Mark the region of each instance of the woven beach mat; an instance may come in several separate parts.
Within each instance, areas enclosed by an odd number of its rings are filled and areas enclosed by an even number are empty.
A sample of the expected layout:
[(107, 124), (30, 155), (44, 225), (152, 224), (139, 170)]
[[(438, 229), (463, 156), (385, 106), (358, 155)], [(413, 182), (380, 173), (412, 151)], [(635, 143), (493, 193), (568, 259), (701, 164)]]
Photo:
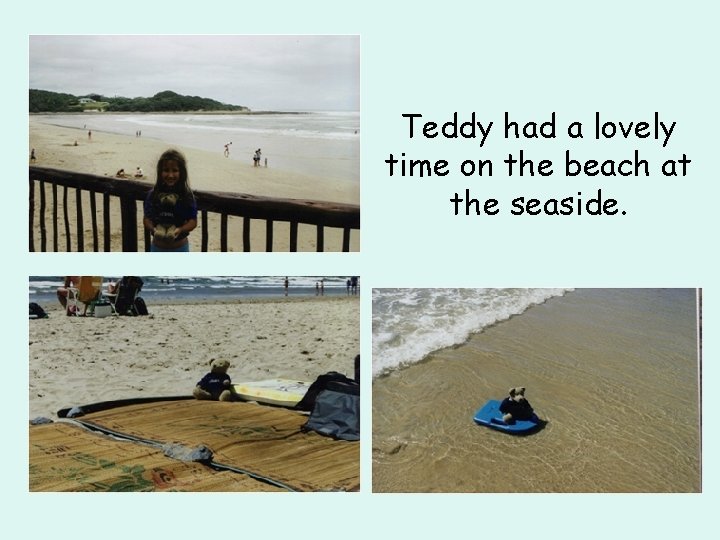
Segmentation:
[(142, 439), (165, 443), (175, 443), (188, 447), (206, 446), (213, 452), (213, 463), (237, 469), (278, 483), (295, 491), (358, 491), (360, 486), (359, 442), (340, 441), (311, 432), (303, 432), (301, 428), (307, 420), (307, 415), (297, 411), (253, 403), (185, 400), (131, 405), (91, 413), (77, 419), (86, 425)]
[(145, 491), (168, 492), (176, 491), (215, 492), (286, 491), (281, 488), (258, 481), (248, 476), (226, 471), (217, 471), (201, 463), (179, 461), (165, 456), (162, 450), (136, 442), (120, 441), (99, 433), (89, 431), (81, 426), (61, 422), (57, 423), (30, 426), (29, 439), (29, 490), (58, 492), (77, 491), (93, 492), (116, 491)]

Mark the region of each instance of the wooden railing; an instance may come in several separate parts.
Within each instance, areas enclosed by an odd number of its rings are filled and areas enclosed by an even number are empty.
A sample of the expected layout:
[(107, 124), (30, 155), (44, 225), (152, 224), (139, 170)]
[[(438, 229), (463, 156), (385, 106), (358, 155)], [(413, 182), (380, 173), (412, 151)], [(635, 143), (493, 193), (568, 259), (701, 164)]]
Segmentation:
[[(62, 170), (29, 166), (29, 251), (36, 252), (36, 240), (39, 240), (39, 251), (111, 251), (113, 244), (113, 231), (121, 233), (121, 251), (137, 252), (139, 235), (144, 237), (143, 251), (150, 251), (150, 235), (142, 226), (142, 207), (138, 213), (138, 201), (142, 202), (151, 188), (149, 184), (133, 180), (99, 176)], [(228, 251), (229, 236), (228, 227), (229, 217), (242, 218), (242, 251), (251, 251), (251, 220), (265, 221), (264, 251), (273, 251), (274, 224), (281, 221), (289, 224), (288, 251), (298, 251), (298, 225), (315, 226), (315, 249), (320, 252), (326, 249), (326, 229), (341, 231), (342, 235), (337, 247), (328, 251), (351, 251), (351, 230), (360, 231), (360, 206), (308, 200), (270, 198), (243, 194), (200, 191), (194, 190), (198, 208), (198, 227), (201, 237), (201, 251), (208, 251), (210, 226), (210, 220), (219, 221), (219, 251)], [(111, 204), (119, 205), (120, 226), (111, 223)], [(102, 227), (98, 224), (98, 204), (103, 208), (100, 214)], [(89, 218), (84, 215), (89, 205)], [(71, 220), (73, 200), (75, 209)], [(50, 231), (47, 223), (50, 212)], [(91, 241), (92, 245), (86, 247), (86, 241)], [(62, 205), (62, 217), (58, 214)], [(102, 246), (99, 240), (102, 232)]]

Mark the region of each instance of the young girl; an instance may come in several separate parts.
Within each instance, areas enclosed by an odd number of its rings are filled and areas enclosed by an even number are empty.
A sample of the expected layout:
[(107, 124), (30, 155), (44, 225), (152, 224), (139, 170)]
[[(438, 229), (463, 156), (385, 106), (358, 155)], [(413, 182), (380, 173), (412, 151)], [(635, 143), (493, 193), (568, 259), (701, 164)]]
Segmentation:
[(157, 178), (155, 186), (148, 194), (144, 203), (144, 216), (143, 223), (146, 230), (150, 231), (153, 236), (151, 247), (151, 252), (189, 252), (188, 234), (197, 227), (197, 208), (194, 196), (189, 186), (186, 160), (180, 152), (171, 149), (163, 153), (160, 157), (157, 164)]

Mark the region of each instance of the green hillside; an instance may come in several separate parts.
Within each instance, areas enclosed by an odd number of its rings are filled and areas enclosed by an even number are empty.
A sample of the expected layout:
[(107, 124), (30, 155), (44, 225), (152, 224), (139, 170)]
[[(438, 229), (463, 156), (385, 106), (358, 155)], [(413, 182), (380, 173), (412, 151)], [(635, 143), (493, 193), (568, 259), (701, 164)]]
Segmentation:
[(91, 94), (84, 96), (76, 96), (69, 94), (52, 92), (43, 90), (29, 89), (29, 112), (33, 113), (54, 112), (81, 112), (87, 110), (97, 110), (109, 112), (180, 112), (203, 111), (250, 111), (247, 107), (222, 103), (212, 99), (195, 96), (184, 96), (171, 91), (160, 92), (151, 97), (138, 97), (134, 98), (116, 97), (108, 97), (97, 94)]

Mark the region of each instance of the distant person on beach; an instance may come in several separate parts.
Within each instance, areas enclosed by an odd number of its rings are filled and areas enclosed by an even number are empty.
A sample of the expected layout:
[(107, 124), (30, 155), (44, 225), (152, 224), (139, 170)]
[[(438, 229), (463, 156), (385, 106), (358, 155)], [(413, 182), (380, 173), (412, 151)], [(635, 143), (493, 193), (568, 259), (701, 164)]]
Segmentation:
[(253, 160), (254, 160), (254, 165), (255, 167), (259, 167), (260, 166), (261, 154), (261, 150), (259, 147), (255, 152)]
[(532, 418), (534, 414), (534, 410), (524, 395), (526, 390), (523, 386), (509, 389), (508, 396), (501, 403), (499, 409), (503, 415), (503, 421), (507, 423), (511, 423), (517, 420), (527, 420)]
[(357, 295), (358, 293), (358, 278), (357, 276), (353, 276), (350, 281), (351, 281), (351, 291), (352, 295)]
[(141, 168), (139, 166), (136, 168), (135, 177), (137, 178), (141, 178), (145, 175), (144, 174)]
[(119, 178), (123, 178), (127, 175), (126, 174), (123, 167), (117, 171), (115, 176)]
[(88, 131), (88, 140), (91, 140), (92, 136), (92, 131)]
[(346, 282), (347, 295), (349, 296), (351, 293), (351, 280), (349, 277)]
[(144, 216), (143, 223), (146, 230), (150, 231), (153, 236), (151, 247), (151, 252), (190, 252), (188, 237), (189, 233), (197, 227), (197, 207), (194, 195), (189, 185), (187, 166), (185, 158), (179, 151), (170, 149), (163, 153), (160, 157), (157, 164), (157, 177), (155, 186), (148, 194), (144, 203)]
[(63, 286), (57, 288), (57, 296), (59, 301), (63, 308), (67, 308), (68, 288), (75, 288), (79, 287), (80, 281), (80, 276), (66, 276), (64, 280)]
[(229, 157), (230, 152), (229, 147), (232, 143), (233, 142), (228, 142), (228, 143), (224, 145), (224, 155), (226, 158)]
[(284, 282), (284, 290), (285, 296), (288, 296), (289, 282), (288, 277), (285, 277)]
[(30, 157), (30, 161), (33, 162), (37, 161), (36, 160), (35, 150), (34, 147), (31, 151)]

